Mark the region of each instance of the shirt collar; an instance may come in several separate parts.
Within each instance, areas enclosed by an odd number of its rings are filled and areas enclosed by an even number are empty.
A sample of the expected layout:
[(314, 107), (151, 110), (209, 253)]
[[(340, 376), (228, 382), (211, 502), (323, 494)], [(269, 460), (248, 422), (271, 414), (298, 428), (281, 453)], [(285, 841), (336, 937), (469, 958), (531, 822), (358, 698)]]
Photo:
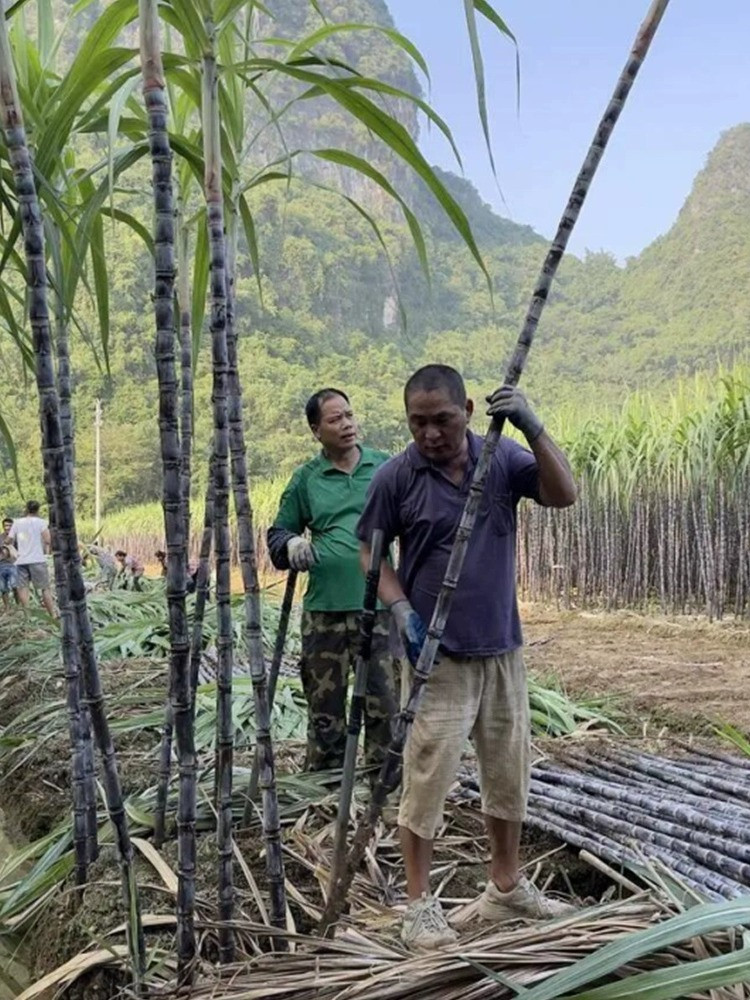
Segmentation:
[[(406, 455), (411, 465), (416, 469), (422, 469), (435, 468), (434, 463), (420, 453), (415, 443), (413, 442), (406, 448)], [(475, 466), (482, 448), (482, 438), (467, 429), (467, 434), (469, 450), (469, 457), (472, 468)]]
[[(374, 457), (372, 450), (361, 445), (357, 445), (360, 455), (360, 459), (348, 475), (352, 474), (361, 467), (374, 465)], [(334, 474), (341, 474), (346, 475), (343, 470), (336, 468), (322, 450), (317, 458), (322, 467), (323, 475)]]

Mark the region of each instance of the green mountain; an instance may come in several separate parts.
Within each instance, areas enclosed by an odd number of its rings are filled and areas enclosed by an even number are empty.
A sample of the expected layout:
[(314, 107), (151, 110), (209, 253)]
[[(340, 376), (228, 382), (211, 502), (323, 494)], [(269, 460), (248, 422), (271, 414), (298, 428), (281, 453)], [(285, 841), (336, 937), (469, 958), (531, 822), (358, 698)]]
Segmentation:
[[(301, 156), (296, 169), (310, 183), (259, 187), (251, 195), (261, 259), (260, 275), (254, 275), (247, 252), (239, 255), (236, 310), (251, 474), (257, 479), (285, 475), (312, 451), (303, 417), (303, 402), (316, 387), (333, 384), (349, 390), (370, 442), (394, 450), (405, 442), (400, 388), (411, 369), (432, 360), (456, 365), (479, 398), (499, 381), (518, 332), (547, 243), (531, 229), (494, 214), (467, 179), (441, 171), (442, 180), (465, 209), (486, 262), (494, 293), (428, 192), (365, 131), (350, 128), (335, 107), (304, 101), (285, 124), (290, 149), (311, 149), (345, 144), (387, 173), (409, 201), (424, 228), (430, 259), (430, 283), (424, 277), (399, 209), (376, 187), (345, 169)], [(532, 351), (524, 384), (549, 424), (565, 409), (585, 415), (617, 402), (630, 390), (731, 362), (747, 351), (750, 310), (750, 125), (741, 125), (721, 137), (671, 230), (622, 267), (606, 252), (564, 259)], [(140, 241), (120, 225), (105, 232), (111, 283), (110, 374), (92, 352), (97, 320), (92, 304), (82, 295), (73, 347), (77, 425), (77, 501), (85, 514), (93, 502), (93, 410), (96, 397), (104, 401), (103, 456), (105, 509), (158, 499), (160, 487), (152, 318), (150, 314), (151, 264)], [(2, 355), (7, 387), (0, 411), (15, 429), (24, 495), (41, 493), (35, 398), (13, 354)], [(329, 42), (330, 55), (417, 92), (419, 86), (406, 58), (375, 32)], [(196, 374), (196, 490), (202, 488), (210, 439), (210, 356), (205, 336)], [(321, 4), (329, 21), (354, 19), (392, 25), (384, 0), (328, 0)], [(276, 0), (268, 5), (277, 16), (275, 34), (296, 37), (316, 26), (296, 0)], [(377, 218), (391, 258), (389, 263), (368, 222), (339, 196), (321, 189), (321, 183), (355, 198)], [(148, 224), (150, 211), (145, 172), (131, 181), (128, 208)], [(18, 498), (6, 455), (0, 502), (17, 510)], [(272, 128), (254, 146), (259, 161), (279, 153)], [(415, 136), (419, 129), (411, 106), (402, 101), (405, 124)]]
[(750, 129), (750, 124), (742, 124), (724, 133), (698, 177), (673, 227), (628, 264), (623, 282), (623, 302), (628, 314), (643, 314), (650, 321), (635, 325), (633, 333), (637, 346), (651, 357), (638, 365), (645, 374), (664, 375), (729, 362), (746, 353), (750, 337)]

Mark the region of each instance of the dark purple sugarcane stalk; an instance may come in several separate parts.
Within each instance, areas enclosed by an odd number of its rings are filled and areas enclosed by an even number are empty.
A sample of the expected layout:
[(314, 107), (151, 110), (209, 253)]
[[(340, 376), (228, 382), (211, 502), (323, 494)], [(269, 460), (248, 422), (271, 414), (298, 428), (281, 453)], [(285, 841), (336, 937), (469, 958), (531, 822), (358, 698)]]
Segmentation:
[[(237, 520), (239, 559), (244, 591), (245, 631), (254, 697), (256, 728), (256, 757), (262, 796), (262, 825), (266, 854), (266, 869), (269, 886), (271, 924), (275, 927), (286, 928), (286, 900), (280, 819), (271, 728), (271, 702), (262, 641), (260, 591), (248, 481), (242, 412), (242, 395), (237, 352), (237, 338), (234, 326), (234, 275), (236, 252), (236, 210), (231, 217), (228, 235), (227, 338), (229, 365), (229, 426), (233, 495)], [(274, 947), (281, 949), (287, 947), (283, 938), (273, 939)], [(226, 806), (231, 817), (231, 795)]]
[(189, 232), (184, 217), (184, 209), (180, 196), (178, 213), (181, 223), (178, 236), (179, 260), (177, 291), (181, 356), (181, 410), (180, 431), (181, 453), (181, 497), (184, 521), (184, 532), (187, 558), (189, 563), (191, 514), (190, 505), (193, 432), (193, 367), (191, 318), (190, 307), (191, 293), (189, 271)]
[(215, 501), (214, 514), (214, 546), (216, 566), (217, 648), (218, 660), (216, 678), (217, 717), (216, 768), (218, 799), (219, 958), (222, 963), (230, 963), (234, 957), (234, 932), (232, 924), (234, 906), (232, 813), (231, 804), (233, 755), (232, 694), (233, 648), (230, 582), (229, 485), (229, 362), (227, 344), (226, 299), (226, 243), (224, 235), (221, 140), (215, 29), (211, 21), (205, 21), (210, 45), (202, 60), (202, 124), (205, 168), (204, 191), (206, 203), (210, 254), (210, 327), (212, 339), (213, 379), (213, 450)]
[(179, 759), (177, 937), (178, 975), (183, 983), (190, 979), (195, 953), (194, 909), (195, 903), (195, 840), (196, 764), (189, 678), (189, 638), (186, 605), (187, 543), (181, 486), (181, 452), (179, 432), (179, 396), (175, 357), (174, 311), (175, 257), (174, 204), (172, 178), (172, 156), (168, 132), (168, 103), (161, 54), (157, 0), (139, 0), (141, 63), (144, 101), (148, 118), (154, 204), (154, 304), (156, 335), (155, 352), (159, 390), (159, 428), (163, 478), (162, 500), (167, 554), (166, 588), (170, 641), (169, 705), (167, 709), (160, 758), (160, 777), (155, 820), (155, 839), (159, 845), (163, 840), (173, 725), (176, 735)]
[[(414, 674), (410, 695), (396, 722), (393, 740), (388, 750), (367, 811), (358, 828), (348, 857), (341, 908), (354, 875), (360, 864), (388, 795), (397, 786), (402, 764), (403, 749), (425, 685), (430, 675), (444, 631), (476, 518), (490, 464), (501, 436), (502, 422), (493, 420), (485, 437), (483, 447), (475, 468), (467, 502), (461, 517), (444, 579)], [(505, 377), (505, 384), (514, 385), (518, 383), (555, 275), (607, 144), (668, 4), (669, 0), (653, 0), (640, 28), (628, 59), (598, 127), (563, 214), (555, 236), (545, 258), (518, 341)], [(331, 916), (335, 923), (342, 909)]]
[(203, 644), (203, 628), (206, 604), (208, 600), (210, 581), (210, 562), (214, 525), (215, 490), (214, 477), (214, 463), (212, 455), (209, 465), (208, 481), (205, 498), (203, 528), (196, 579), (195, 600), (191, 641), (190, 668), (190, 686), (192, 710), (195, 715), (195, 700), (198, 683)]
[[(287, 576), (284, 593), (281, 604), (277, 631), (268, 678), (268, 704), (269, 718), (272, 713), (277, 683), (284, 651), (289, 621), (293, 604), (298, 572), (290, 569)], [(259, 777), (260, 757), (257, 745), (247, 791), (247, 797), (243, 814), (243, 822), (246, 827), (251, 822), (253, 814), (253, 803), (257, 795)]]
[(126, 931), (136, 993), (140, 993), (145, 966), (145, 948), (131, 844), (116, 760), (102, 694), (83, 579), (72, 492), (65, 452), (53, 360), (53, 346), (50, 324), (43, 216), (37, 192), (16, 83), (13, 60), (5, 17), (0, 17), (0, 117), (11, 169), (24, 241), (29, 316), (32, 333), (45, 481), (51, 493), (53, 520), (67, 578), (67, 592), (62, 594), (63, 606), (68, 600), (74, 612), (85, 692), (94, 734), (101, 757), (107, 809), (113, 829), (120, 867), (123, 896), (127, 914)]
[(382, 530), (374, 529), (370, 545), (370, 559), (366, 576), (360, 628), (360, 642), (355, 667), (355, 675), (348, 722), (344, 762), (332, 853), (331, 871), (328, 886), (327, 903), (319, 925), (319, 932), (326, 937), (335, 932), (335, 918), (343, 905), (340, 898), (347, 888), (343, 881), (346, 865), (346, 846), (352, 796), (354, 785), (359, 737), (366, 705), (368, 672), (370, 664), (373, 632), (376, 619), (379, 581), (383, 554), (384, 538)]
[[(53, 548), (53, 561), (62, 633), (62, 656), (67, 688), (67, 705), (72, 752), (74, 834), (76, 861), (76, 882), (82, 885), (86, 880), (86, 866), (79, 857), (81, 828), (80, 808), (82, 795), (86, 831), (85, 847), (88, 863), (96, 860), (98, 853), (98, 818), (94, 752), (90, 722), (83, 689), (75, 619), (67, 593), (67, 577), (61, 551), (57, 542), (51, 488), (46, 484)], [(71, 400), (72, 396), (69, 345), (69, 326), (61, 290), (63, 274), (56, 275), (57, 287), (54, 292), (55, 337), (58, 393), (60, 404), (60, 417), (65, 457), (71, 490), (74, 494), (75, 446)], [(58, 244), (54, 258), (61, 259), (59, 228), (54, 224), (49, 227), (50, 238)], [(70, 686), (74, 684), (78, 688), (74, 691)]]

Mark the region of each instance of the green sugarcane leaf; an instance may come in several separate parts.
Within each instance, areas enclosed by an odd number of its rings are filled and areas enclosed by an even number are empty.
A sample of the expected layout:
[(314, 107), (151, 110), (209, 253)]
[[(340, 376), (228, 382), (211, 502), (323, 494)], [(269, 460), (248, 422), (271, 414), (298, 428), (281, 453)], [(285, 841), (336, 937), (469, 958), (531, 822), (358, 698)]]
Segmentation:
[(192, 55), (195, 57), (210, 49), (210, 39), (196, 3), (191, 0), (170, 0), (170, 3), (162, 5), (160, 9), (160, 16), (179, 32)]
[(0, 285), (0, 315), (5, 321), (7, 331), (19, 349), (24, 363), (30, 372), (34, 371), (35, 363), (34, 359), (33, 348), (26, 332), (18, 323), (9, 296), (10, 289)]
[(221, 35), (224, 29), (234, 18), (237, 13), (248, 5), (248, 0), (219, 0), (216, 6), (216, 19), (217, 33)]
[(100, 212), (94, 218), (91, 227), (91, 267), (94, 274), (94, 286), (96, 293), (96, 310), (99, 317), (99, 338), (101, 342), (105, 366), (109, 374), (109, 278), (107, 272), (107, 257), (104, 248), (104, 227)]
[(7, 421), (4, 416), (0, 412), (0, 435), (5, 443), (8, 454), (10, 465), (19, 495), (23, 496), (23, 487), (18, 472), (18, 456), (12, 433)]
[(720, 727), (713, 727), (716, 734), (733, 745), (744, 754), (750, 756), (750, 740), (737, 728), (727, 723)]
[(389, 250), (376, 221), (356, 200), (348, 196), (344, 196), (347, 202), (365, 219), (372, 229), (382, 248), (384, 253), (396, 296), (402, 330), (407, 332), (407, 316), (402, 300), (398, 278)]
[(261, 276), (260, 259), (255, 224), (248, 204), (244, 195), (240, 195), (238, 202), (240, 211), (240, 215), (257, 284), (261, 306), (263, 305), (263, 296)]
[(51, 0), (37, 0), (36, 8), (37, 14), (37, 29), (39, 54), (44, 65), (48, 65), (56, 34)]
[(634, 975), (614, 983), (573, 995), (567, 1000), (671, 1000), (693, 995), (697, 993), (745, 982), (750, 979), (750, 949), (746, 948), (736, 952)]
[(508, 37), (514, 43), (516, 54), (516, 86), (517, 108), (520, 109), (520, 88), (521, 84), (520, 63), (520, 55), (516, 37), (510, 29), (507, 24), (497, 13), (487, 0), (474, 0), (474, 5), (477, 11), (494, 25), (500, 32)]
[(375, 24), (338, 22), (334, 24), (328, 24), (307, 36), (294, 45), (287, 58), (289, 62), (294, 62), (307, 51), (311, 51), (318, 44), (341, 32), (352, 33), (364, 31), (373, 31), (381, 33), (397, 46), (407, 53), (410, 57), (420, 68), (429, 82), (430, 76), (428, 65), (418, 48), (407, 38), (395, 29)]
[[(365, 96), (322, 76), (290, 67), (285, 67), (279, 70), (304, 81), (316, 84), (345, 109), (379, 136), (384, 143), (416, 172), (428, 186), (484, 273), (492, 296), (492, 285), (489, 273), (475, 241), (471, 227), (462, 209), (429, 166), (410, 135), (401, 123), (387, 114)], [(268, 62), (280, 67), (284, 66), (269, 59)]]
[(114, 150), (119, 130), (119, 124), (125, 107), (138, 81), (138, 76), (133, 76), (126, 80), (111, 100), (109, 107), (107, 138), (109, 187), (110, 206), (114, 208), (114, 192), (115, 182), (114, 159)]
[(110, 217), (129, 226), (143, 241), (152, 256), (154, 255), (154, 244), (152, 235), (144, 225), (130, 213), (118, 208), (112, 208), (108, 209), (102, 209), (101, 213), (103, 217)]
[(681, 941), (729, 928), (741, 926), (750, 922), (750, 897), (700, 905), (647, 929), (626, 935), (613, 941), (528, 991), (525, 1000), (555, 1000), (588, 983), (597, 981), (644, 956), (661, 950)]
[(417, 218), (383, 174), (362, 158), (350, 153), (335, 149), (318, 149), (311, 151), (316, 157), (348, 167), (357, 171), (370, 179), (388, 193), (401, 207), (412, 237), (413, 242), (422, 268), (429, 284), (430, 278), (429, 263), (423, 234)]

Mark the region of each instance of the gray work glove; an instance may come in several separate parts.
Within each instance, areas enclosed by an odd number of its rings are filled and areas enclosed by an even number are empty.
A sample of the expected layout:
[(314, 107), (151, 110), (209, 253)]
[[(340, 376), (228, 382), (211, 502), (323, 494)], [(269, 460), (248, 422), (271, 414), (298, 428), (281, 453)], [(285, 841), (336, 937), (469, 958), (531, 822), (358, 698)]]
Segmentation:
[(523, 393), (517, 387), (505, 384), (496, 390), (486, 398), (489, 405), (487, 413), (495, 419), (507, 419), (514, 426), (523, 433), (529, 443), (533, 442), (542, 432), (544, 428), (541, 421), (531, 408)]
[(287, 555), (290, 568), (298, 572), (302, 572), (309, 571), (317, 560), (315, 551), (311, 543), (306, 539), (301, 536), (293, 536), (287, 543)]
[(427, 637), (427, 629), (419, 615), (413, 608), (408, 600), (404, 598), (396, 601), (389, 607), (402, 641), (406, 655), (412, 667), (416, 667), (422, 647)]

